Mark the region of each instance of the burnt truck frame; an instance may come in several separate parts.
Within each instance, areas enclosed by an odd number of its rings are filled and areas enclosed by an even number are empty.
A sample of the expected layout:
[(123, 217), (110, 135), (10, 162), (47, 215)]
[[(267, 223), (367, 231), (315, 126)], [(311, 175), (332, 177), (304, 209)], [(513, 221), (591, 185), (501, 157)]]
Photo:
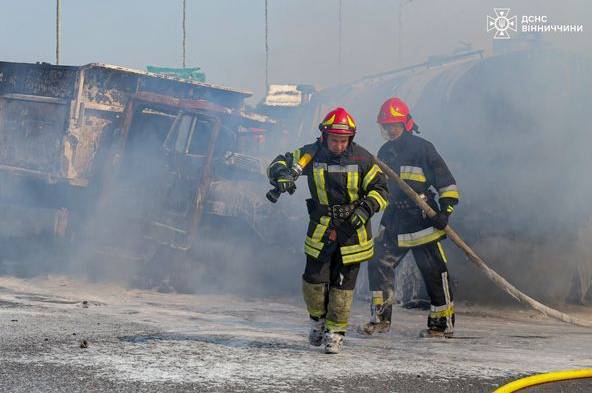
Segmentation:
[(225, 207), (224, 200), (213, 200), (211, 187), (214, 180), (222, 195), (228, 187), (214, 173), (215, 162), (226, 162), (226, 170), (234, 163), (251, 174), (249, 189), (259, 189), (264, 184), (260, 169), (264, 167), (264, 160), (236, 153), (237, 140), (249, 126), (261, 130), (274, 122), (268, 118), (243, 112), (244, 99), (250, 96), (248, 92), (105, 64), (70, 66), (0, 62), (0, 225), (3, 237), (53, 236), (64, 239), (91, 239), (98, 253), (126, 255), (132, 258), (146, 258), (147, 250), (163, 246), (186, 252), (192, 247), (205, 209), (221, 216), (231, 216), (236, 209)]

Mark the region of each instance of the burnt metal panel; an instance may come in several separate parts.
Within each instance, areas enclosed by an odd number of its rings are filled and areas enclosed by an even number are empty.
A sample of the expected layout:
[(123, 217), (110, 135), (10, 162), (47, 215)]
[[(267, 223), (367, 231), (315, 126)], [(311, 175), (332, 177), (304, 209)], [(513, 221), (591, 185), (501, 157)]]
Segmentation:
[(244, 98), (251, 96), (253, 94), (247, 91), (223, 86), (215, 84), (186, 79), (181, 78), (177, 76), (173, 76), (169, 74), (149, 72), (126, 67), (99, 63), (92, 63), (85, 66), (86, 68), (93, 67), (114, 70), (121, 72), (158, 79), (167, 80), (206, 88), (216, 90), (227, 93), (241, 96)]
[(60, 172), (62, 157), (62, 142), (67, 114), (67, 106), (58, 104), (6, 98), (0, 98), (0, 111), (2, 115), (0, 119), (0, 164), (47, 172), (56, 173)]
[(85, 77), (82, 98), (87, 102), (117, 107), (124, 107), (130, 96), (134, 94), (137, 90), (137, 76), (132, 74), (127, 74), (116, 70), (112, 70), (94, 67), (85, 69)]
[(104, 146), (103, 141), (112, 135), (115, 128), (118, 128), (121, 121), (110, 113), (100, 112), (91, 112), (89, 111), (85, 114), (83, 122), (80, 127), (73, 130), (68, 141), (75, 143), (75, 153), (72, 158), (71, 163), (71, 174), (74, 174), (76, 178), (88, 178), (92, 177), (97, 166), (102, 164), (95, 161), (100, 149)]
[(67, 66), (58, 66), (47, 64), (34, 64), (20, 63), (0, 62), (0, 94), (14, 93), (68, 99), (73, 99), (75, 92), (75, 88), (79, 67)]
[(216, 112), (230, 114), (230, 109), (203, 99), (181, 99), (165, 95), (148, 92), (140, 92), (134, 97), (146, 103), (157, 104), (189, 110), (203, 110)]
[(145, 76), (139, 78), (139, 91), (150, 92), (173, 97), (190, 100), (205, 100), (223, 106), (234, 109), (239, 109), (242, 105), (244, 99), (244, 95), (216, 89), (207, 86), (203, 86), (172, 80), (156, 78)]

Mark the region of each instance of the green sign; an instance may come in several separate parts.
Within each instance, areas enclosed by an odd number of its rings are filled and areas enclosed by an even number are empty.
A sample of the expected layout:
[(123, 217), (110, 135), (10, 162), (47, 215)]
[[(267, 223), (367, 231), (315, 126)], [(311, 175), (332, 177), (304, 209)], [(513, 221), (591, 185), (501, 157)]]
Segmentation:
[(203, 71), (198, 67), (188, 68), (177, 68), (167, 67), (151, 66), (147, 66), (147, 71), (149, 72), (163, 74), (189, 80), (201, 82), (205, 82), (205, 75)]

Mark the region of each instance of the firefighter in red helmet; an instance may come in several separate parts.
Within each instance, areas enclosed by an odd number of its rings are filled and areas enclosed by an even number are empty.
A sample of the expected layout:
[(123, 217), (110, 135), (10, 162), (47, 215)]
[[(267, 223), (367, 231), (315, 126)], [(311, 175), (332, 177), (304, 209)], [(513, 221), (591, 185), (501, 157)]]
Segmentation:
[[(455, 318), (453, 300), (447, 266), (447, 259), (440, 242), (445, 236), (444, 229), (448, 223), (448, 219), (459, 199), (459, 192), (455, 180), (441, 156), (430, 142), (413, 134), (418, 128), (410, 114), (409, 108), (403, 100), (395, 97), (385, 101), (378, 114), (377, 119), (382, 135), (388, 140), (379, 150), (378, 157), (397, 173), (405, 181), (438, 213), (431, 219), (393, 183), (390, 187), (389, 205), (382, 218), (381, 224), (384, 228), (383, 235), (377, 245), (376, 257), (368, 264), (369, 285), (372, 293), (370, 322), (360, 327), (361, 333), (371, 335), (377, 332), (388, 332), (390, 328), (394, 290), (394, 270), (410, 249), (425, 282), (431, 305), (426, 330), (422, 331), (422, 336), (452, 336)], [(432, 187), (437, 191), (438, 201), (435, 193), (431, 191)]]
[(315, 142), (275, 158), (268, 168), (268, 176), (272, 184), (281, 191), (293, 192), (295, 188), (293, 169), (307, 155), (313, 159), (302, 169), (302, 174), (307, 176), (311, 198), (306, 201), (310, 220), (304, 246), (306, 264), (302, 284), (303, 295), (311, 321), (309, 341), (312, 346), (324, 345), (325, 353), (339, 353), (342, 347), (351, 308), (355, 283), (361, 262), (369, 260), (374, 252), (370, 221), (371, 216), (386, 208), (388, 195), (385, 177), (370, 153), (353, 141), (356, 131), (356, 125), (352, 116), (344, 108), (336, 108), (327, 114), (319, 126), (321, 137)]

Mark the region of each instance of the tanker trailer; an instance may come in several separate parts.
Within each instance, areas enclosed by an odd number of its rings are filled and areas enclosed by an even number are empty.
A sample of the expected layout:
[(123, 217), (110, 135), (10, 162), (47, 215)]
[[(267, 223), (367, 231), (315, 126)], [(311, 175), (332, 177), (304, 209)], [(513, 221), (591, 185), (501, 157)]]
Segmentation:
[[(590, 59), (548, 48), (537, 48), (484, 58), (480, 52), (445, 58), (362, 79), (353, 83), (325, 89), (313, 98), (316, 105), (323, 108), (339, 105), (348, 108), (357, 119), (360, 131), (357, 137), (360, 143), (375, 152), (383, 142), (375, 121), (380, 104), (388, 97), (399, 96), (408, 102), (422, 136), (433, 142), (452, 170), (461, 190), (461, 203), (451, 222), (474, 248), (501, 274), (531, 295), (552, 302), (571, 300), (581, 303), (591, 300), (592, 258), (586, 245), (592, 238), (592, 208), (587, 201), (592, 185), (586, 172), (592, 165), (592, 158), (588, 147), (592, 141), (588, 128), (587, 113), (591, 98)], [(465, 256), (445, 241), (450, 256), (452, 273), (456, 278), (459, 298), (483, 301), (507, 299), (486, 278), (463, 261)]]

